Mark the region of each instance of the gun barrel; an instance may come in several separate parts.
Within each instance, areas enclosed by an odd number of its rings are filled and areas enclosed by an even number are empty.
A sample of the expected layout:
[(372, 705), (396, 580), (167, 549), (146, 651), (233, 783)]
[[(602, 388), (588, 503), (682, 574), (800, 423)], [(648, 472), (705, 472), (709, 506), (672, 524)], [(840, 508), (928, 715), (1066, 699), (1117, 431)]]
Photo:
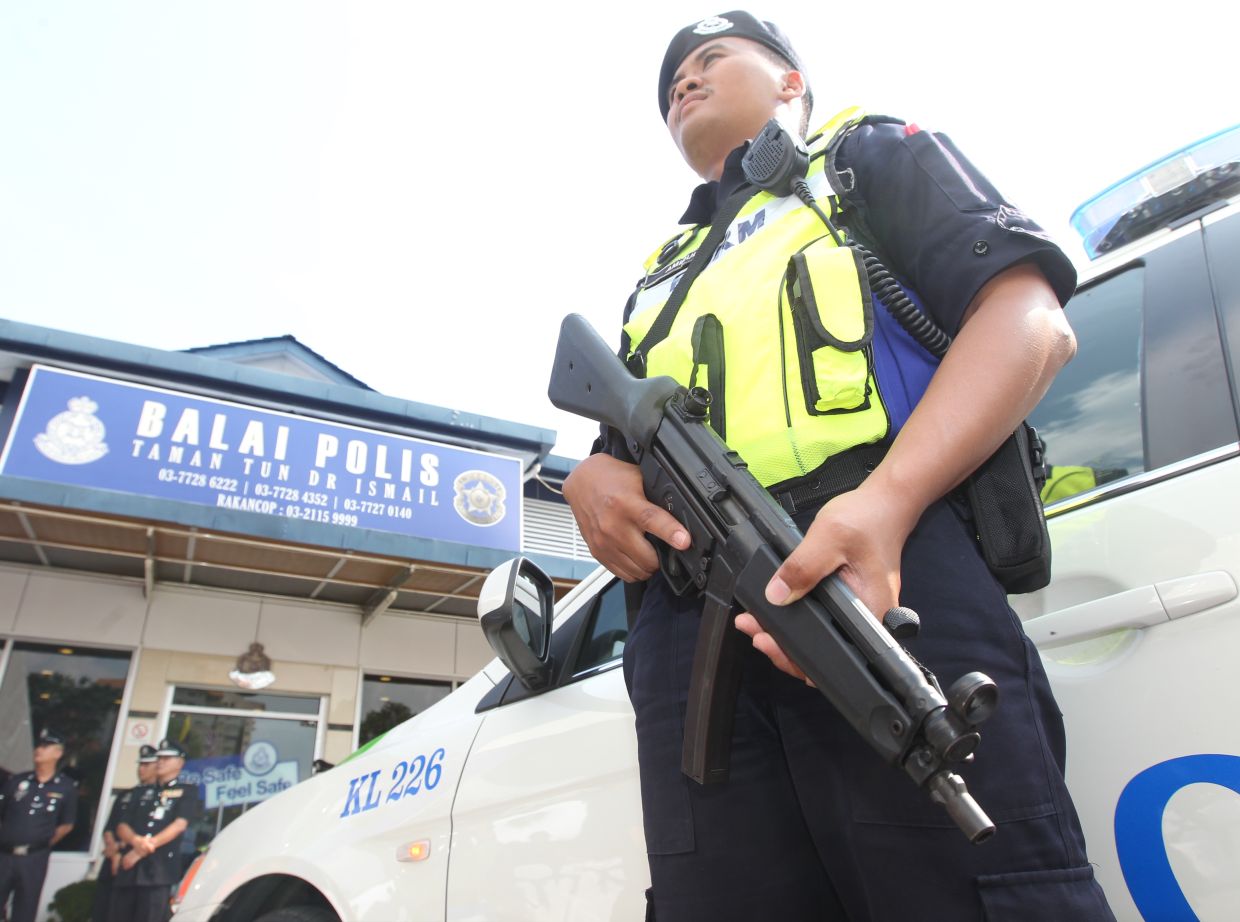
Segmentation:
[(649, 448), (663, 416), (663, 407), (680, 387), (674, 379), (664, 376), (647, 379), (634, 378), (585, 318), (578, 314), (569, 314), (562, 322), (548, 393), (551, 403), (558, 408), (596, 421), (620, 431), (644, 448)]

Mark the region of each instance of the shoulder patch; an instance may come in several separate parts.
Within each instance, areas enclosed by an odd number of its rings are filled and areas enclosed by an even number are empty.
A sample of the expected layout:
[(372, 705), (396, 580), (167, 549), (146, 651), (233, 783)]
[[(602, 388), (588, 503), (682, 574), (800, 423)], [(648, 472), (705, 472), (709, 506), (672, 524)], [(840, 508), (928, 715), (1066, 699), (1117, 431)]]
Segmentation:
[(1010, 232), (1024, 234), (1044, 240), (1051, 241), (1050, 237), (1042, 228), (1020, 209), (1007, 204), (1001, 204), (995, 215), (995, 222), (997, 226)]

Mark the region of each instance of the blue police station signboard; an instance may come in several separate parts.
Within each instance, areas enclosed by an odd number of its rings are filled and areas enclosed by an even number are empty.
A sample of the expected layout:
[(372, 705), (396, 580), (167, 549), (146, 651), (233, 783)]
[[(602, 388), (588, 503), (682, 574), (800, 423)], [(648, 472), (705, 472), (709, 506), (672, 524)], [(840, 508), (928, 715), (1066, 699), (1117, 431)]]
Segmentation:
[(347, 527), (353, 526), (510, 551), (520, 549), (522, 462), (512, 458), (172, 391), (40, 366), (33, 367), (0, 460), (0, 474)]

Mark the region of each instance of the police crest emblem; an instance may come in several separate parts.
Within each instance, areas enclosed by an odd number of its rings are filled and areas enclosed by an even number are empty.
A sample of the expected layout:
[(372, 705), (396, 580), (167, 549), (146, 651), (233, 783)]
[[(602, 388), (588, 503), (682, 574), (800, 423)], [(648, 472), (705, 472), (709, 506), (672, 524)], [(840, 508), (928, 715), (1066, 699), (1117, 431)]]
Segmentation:
[(693, 34), (704, 35), (709, 35), (726, 31), (732, 28), (734, 24), (729, 20), (720, 16), (714, 16), (706, 19), (698, 23), (693, 30)]
[(454, 485), (455, 495), (452, 506), (460, 517), (471, 524), (483, 527), (493, 525), (502, 520), (506, 512), (505, 505), (506, 489), (499, 479), (485, 471), (471, 470), (462, 473), (455, 478)]
[(45, 431), (34, 438), (35, 445), (39, 452), (49, 459), (63, 464), (78, 465), (94, 462), (108, 453), (108, 447), (104, 441), (106, 431), (103, 423), (94, 415), (99, 406), (87, 396), (73, 398), (68, 401), (68, 410), (58, 414), (49, 421)]

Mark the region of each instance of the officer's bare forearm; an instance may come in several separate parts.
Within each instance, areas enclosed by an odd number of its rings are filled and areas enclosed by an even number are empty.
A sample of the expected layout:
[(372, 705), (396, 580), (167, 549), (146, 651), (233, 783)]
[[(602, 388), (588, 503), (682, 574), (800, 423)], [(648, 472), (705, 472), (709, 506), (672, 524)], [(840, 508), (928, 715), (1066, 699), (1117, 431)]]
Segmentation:
[(133, 829), (126, 823), (122, 822), (117, 825), (117, 837), (126, 845), (132, 846), (137, 836)]
[(962, 482), (1010, 435), (1044, 395), (1056, 373), (1075, 354), (1075, 339), (1052, 289), (1036, 266), (1021, 264), (1002, 272), (983, 287), (967, 312), (965, 322), (922, 398), (882, 463), (866, 485), (870, 489), (882, 489), (906, 502), (915, 520), (927, 506)]
[(152, 835), (150, 838), (152, 844), (156, 849), (161, 848), (175, 839), (183, 833), (188, 825), (188, 821), (182, 818), (178, 818), (158, 833)]
[(56, 828), (49, 842), (49, 846), (54, 846), (66, 836), (74, 828), (74, 824), (62, 824)]

